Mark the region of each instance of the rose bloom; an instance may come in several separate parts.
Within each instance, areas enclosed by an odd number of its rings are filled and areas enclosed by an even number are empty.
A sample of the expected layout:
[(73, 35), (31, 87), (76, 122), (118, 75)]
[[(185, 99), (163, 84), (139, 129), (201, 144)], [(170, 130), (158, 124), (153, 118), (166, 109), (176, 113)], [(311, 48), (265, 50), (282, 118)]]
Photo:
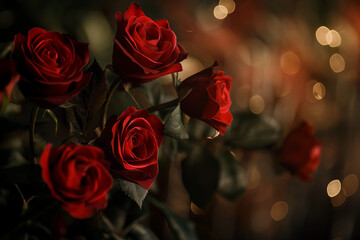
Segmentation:
[(229, 110), (231, 103), (230, 95), (231, 81), (232, 79), (228, 76), (224, 76), (224, 72), (220, 71), (216, 73), (212, 70), (219, 65), (216, 61), (212, 66), (196, 74), (189, 77), (180, 83), (178, 89), (181, 101), (180, 102), (180, 106), (182, 111), (192, 118), (200, 119), (208, 124), (224, 135), (228, 125), (229, 127), (233, 118), (231, 113)]
[(39, 106), (47, 108), (55, 107), (60, 105), (78, 93), (86, 86), (90, 79), (90, 73), (83, 74), (82, 69), (89, 61), (88, 43), (81, 43), (67, 35), (49, 31), (39, 28), (32, 28), (28, 33), (27, 37), (21, 34), (16, 35), (14, 41), (14, 46), (12, 54), (12, 58), (16, 61), (17, 69), (21, 76), (19, 86), (23, 94), (32, 101)]
[(78, 145), (73, 143), (69, 143), (54, 149), (50, 143), (46, 146), (40, 158), (40, 165), (42, 169), (42, 177), (44, 181), (48, 186), (51, 192), (52, 196), (62, 203), (62, 208), (68, 212), (72, 216), (76, 218), (89, 218), (96, 210), (105, 208), (107, 204), (107, 193), (112, 186), (113, 180), (106, 167), (107, 162), (104, 161), (104, 154), (102, 150), (94, 146), (90, 146)]
[(125, 11), (124, 16), (119, 12), (116, 13), (115, 18), (117, 22), (117, 30), (114, 41), (112, 63), (116, 73), (122, 77), (127, 81), (135, 83), (142, 83), (150, 81), (162, 76), (170, 73), (182, 71), (181, 61), (187, 57), (187, 55), (180, 45), (177, 45), (175, 33), (170, 28), (167, 20), (153, 20), (146, 16), (139, 6), (134, 3)]
[(118, 117), (112, 116), (107, 122), (105, 128), (94, 144), (104, 149), (105, 154), (105, 158), (111, 162), (110, 171), (114, 177), (120, 178), (137, 184), (148, 190), (151, 186), (158, 174), (158, 150), (163, 139), (163, 130), (164, 126), (161, 120), (153, 114), (149, 114), (146, 109), (137, 110), (133, 107), (129, 107)]
[(314, 137), (314, 131), (312, 126), (305, 122), (303, 122), (300, 126), (291, 132), (285, 139), (282, 146), (278, 152), (279, 159), (281, 164), (292, 173), (304, 180), (311, 180), (313, 172), (317, 169), (320, 161), (320, 156), (322, 147), (322, 143)]
[(13, 60), (9, 59), (1, 59), (0, 62), (0, 110), (3, 104), (4, 94), (6, 95), (7, 99), (10, 99), (11, 94), (12, 90), (16, 83), (19, 79), (19, 74), (16, 72), (15, 67), (15, 63)]

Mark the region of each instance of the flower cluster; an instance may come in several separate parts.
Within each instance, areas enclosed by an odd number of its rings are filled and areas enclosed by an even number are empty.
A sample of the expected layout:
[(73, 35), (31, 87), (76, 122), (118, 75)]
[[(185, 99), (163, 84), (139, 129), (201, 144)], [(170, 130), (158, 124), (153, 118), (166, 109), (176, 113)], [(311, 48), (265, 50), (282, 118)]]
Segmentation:
[[(178, 139), (190, 138), (193, 147), (184, 161), (183, 181), (193, 201), (201, 207), (206, 205), (208, 200), (196, 199), (199, 195), (192, 185), (196, 184), (192, 178), (201, 179), (202, 174), (213, 177), (214, 181), (204, 182), (213, 187), (206, 196), (212, 197), (217, 190), (220, 172), (218, 160), (211, 154), (216, 151), (209, 142), (216, 136), (221, 135), (214, 146), (222, 146), (221, 151), (228, 151), (228, 146), (257, 149), (275, 145), (280, 138), (266, 140), (266, 136), (252, 145), (247, 142), (265, 133), (252, 130), (255, 120), (245, 124), (247, 133), (242, 125), (246, 118), (243, 114), (235, 119), (230, 111), (231, 103), (230, 93), (232, 78), (221, 71), (215, 71), (219, 64), (216, 60), (213, 65), (181, 81), (177, 77), (176, 73), (182, 71), (181, 62), (189, 55), (177, 42), (176, 35), (171, 29), (167, 20), (153, 20), (146, 15), (137, 4), (133, 3), (124, 13), (117, 12), (115, 16), (117, 27), (113, 45), (112, 64), (103, 69), (95, 60), (90, 65), (88, 44), (80, 42), (68, 35), (42, 29), (37, 27), (29, 30), (27, 35), (16, 34), (11, 52), (6, 59), (0, 60), (0, 106), (3, 112), (16, 84), (25, 101), (34, 105), (29, 134), (29, 157), (37, 165), (41, 166), (41, 177), (52, 197), (60, 203), (62, 208), (73, 217), (82, 219), (89, 218), (96, 212), (107, 208), (109, 191), (120, 183), (122, 190), (140, 205), (161, 171), (159, 167), (159, 156), (161, 156), (161, 146), (167, 137)], [(303, 123), (300, 127), (288, 135), (276, 155), (280, 163), (292, 173), (308, 181), (319, 164), (320, 159), (321, 143), (313, 136), (313, 130), (307, 123)], [(45, 140), (41, 153), (35, 151), (35, 126), (39, 107), (58, 122), (54, 109), (66, 115), (64, 122), (61, 126), (68, 132), (68, 136), (57, 143)], [(172, 74), (175, 99), (164, 103), (148, 101), (147, 108), (138, 103), (130, 90), (135, 86), (153, 81), (168, 74)], [(281, 129), (275, 128), (269, 131), (280, 137)], [(131, 104), (121, 100), (124, 95), (126, 99), (132, 99)], [(187, 171), (186, 166), (192, 166), (195, 172)], [(174, 146), (176, 156), (178, 145), (170, 141)], [(238, 164), (230, 154), (232, 164)], [(111, 70), (112, 77), (107, 76)], [(198, 130), (204, 131), (197, 135)]]
[[(111, 188), (112, 182), (109, 175), (135, 183), (148, 190), (158, 174), (158, 149), (162, 143), (164, 124), (160, 119), (146, 110), (129, 107), (118, 117), (114, 116), (109, 119), (99, 138), (95, 142), (95, 146), (65, 144), (53, 150), (49, 144), (43, 151), (40, 160), (44, 182), (48, 185), (52, 195), (62, 203), (65, 210), (75, 217), (84, 218), (91, 216), (95, 210), (105, 208), (107, 191)], [(38, 106), (48, 109), (58, 107), (80, 93), (90, 81), (94, 73), (82, 71), (89, 61), (88, 44), (79, 42), (68, 35), (49, 31), (37, 27), (29, 30), (27, 36), (18, 33), (15, 37), (13, 49), (10, 58), (3, 61), (1, 74), (4, 75), (4, 90), (8, 97), (15, 82), (19, 80), (19, 88), (26, 99)], [(180, 63), (188, 55), (177, 42), (176, 35), (170, 28), (167, 20), (153, 20), (145, 15), (139, 6), (133, 3), (124, 14), (117, 12), (115, 16), (117, 27), (114, 42), (112, 68), (125, 83), (143, 83), (152, 81), (161, 76), (183, 70)], [(183, 112), (193, 118), (201, 119), (217, 130), (223, 135), (233, 119), (229, 109), (231, 104), (230, 95), (231, 79), (222, 72), (215, 73), (213, 70), (217, 64), (184, 80), (178, 87), (179, 92), (187, 91), (187, 95), (178, 99)]]

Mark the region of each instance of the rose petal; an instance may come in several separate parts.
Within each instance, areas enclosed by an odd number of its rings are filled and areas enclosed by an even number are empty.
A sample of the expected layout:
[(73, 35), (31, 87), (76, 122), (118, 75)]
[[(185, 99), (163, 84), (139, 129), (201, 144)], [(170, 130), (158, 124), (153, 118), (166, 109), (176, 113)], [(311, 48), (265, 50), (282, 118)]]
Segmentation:
[(126, 9), (124, 16), (125, 14), (125, 19), (129, 19), (132, 16), (136, 16), (138, 17), (146, 15), (144, 13), (138, 4), (134, 3), (132, 3), (127, 10)]

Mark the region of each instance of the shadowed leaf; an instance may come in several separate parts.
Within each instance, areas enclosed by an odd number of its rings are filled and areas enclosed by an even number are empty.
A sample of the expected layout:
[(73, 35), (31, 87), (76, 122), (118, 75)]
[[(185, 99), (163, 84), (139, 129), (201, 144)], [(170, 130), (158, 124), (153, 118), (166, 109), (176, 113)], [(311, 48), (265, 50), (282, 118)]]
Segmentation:
[(108, 222), (107, 223), (108, 227), (110, 227), (111, 231), (120, 234), (124, 231), (128, 231), (135, 224), (141, 219), (146, 216), (148, 212), (148, 208), (146, 204), (140, 209), (136, 202), (128, 196), (128, 194), (123, 191), (116, 180), (113, 187), (109, 193), (108, 205), (106, 209), (104, 209), (104, 213)]
[(206, 138), (210, 138), (211, 139), (217, 137), (219, 134), (219, 132), (214, 128), (209, 125), (203, 121), (199, 120), (200, 119), (191, 118), (188, 123), (186, 127), (188, 134), (189, 132), (190, 138), (192, 138), (202, 140)]
[(68, 115), (73, 117), (69, 117), (68, 119), (75, 129), (77, 131), (84, 134), (85, 138), (89, 139), (94, 138), (94, 129), (100, 125), (101, 117), (101, 109), (106, 100), (107, 92), (107, 81), (105, 75), (99, 64), (95, 59), (91, 66), (84, 72), (92, 72), (91, 80), (87, 86), (75, 97), (71, 99), (66, 103), (61, 106), (69, 109), (74, 113)]
[(182, 116), (179, 104), (171, 113), (165, 122), (164, 130), (163, 132), (164, 134), (173, 138), (180, 139), (186, 139), (190, 138), (182, 122)]
[(158, 239), (151, 230), (147, 227), (143, 225), (139, 224), (134, 224), (131, 229), (129, 233), (128, 232), (127, 237), (132, 240), (156, 240)]
[(246, 170), (242, 163), (238, 160), (237, 160), (235, 156), (228, 151), (220, 151), (215, 155), (219, 161), (220, 165), (220, 176), (218, 188), (219, 193), (229, 200), (232, 201), (236, 200), (246, 189), (247, 183), (247, 177)]
[(235, 114), (232, 123), (230, 130), (226, 135), (227, 143), (232, 146), (241, 148), (246, 149), (262, 149), (270, 147), (280, 139), (282, 133), (282, 129), (279, 123), (274, 119), (268, 116), (261, 115), (257, 115), (246, 112)]
[(148, 197), (149, 202), (156, 207), (165, 218), (168, 223), (171, 230), (176, 240), (198, 240), (195, 228), (193, 223), (186, 219), (176, 214), (168, 208), (168, 207), (152, 197)]
[[(134, 98), (124, 87), (122, 83), (121, 82), (119, 86), (113, 94), (110, 100), (107, 112), (107, 115), (106, 119), (107, 119), (113, 115), (119, 116), (124, 111), (130, 106), (134, 106), (135, 108), (139, 108), (139, 105)], [(109, 72), (107, 75), (110, 82), (111, 82), (112, 80), (113, 84), (121, 80), (116, 74)]]
[(148, 192), (149, 191), (142, 187), (137, 184), (124, 180), (120, 179), (116, 179), (116, 183), (120, 189), (124, 192), (139, 205), (140, 209), (142, 206), (142, 204)]
[(191, 200), (198, 206), (204, 210), (212, 199), (214, 194), (217, 190), (219, 177), (219, 164), (214, 156), (209, 152), (205, 149), (198, 145), (196, 145), (189, 154), (182, 162), (182, 177), (184, 185), (188, 192)]

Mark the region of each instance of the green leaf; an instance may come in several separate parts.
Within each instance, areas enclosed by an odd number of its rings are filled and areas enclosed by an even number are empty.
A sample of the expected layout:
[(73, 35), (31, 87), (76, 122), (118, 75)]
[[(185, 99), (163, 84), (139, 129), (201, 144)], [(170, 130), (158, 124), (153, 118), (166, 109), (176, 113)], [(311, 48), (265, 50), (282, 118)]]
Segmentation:
[(169, 225), (170, 229), (174, 235), (175, 239), (178, 240), (196, 240), (198, 239), (195, 228), (193, 223), (186, 219), (176, 214), (168, 208), (168, 207), (152, 197), (148, 197), (149, 202), (159, 210), (165, 218)]
[(240, 113), (234, 114), (234, 118), (230, 129), (226, 135), (226, 141), (229, 145), (245, 149), (260, 149), (269, 148), (279, 140), (282, 134), (282, 129), (279, 123), (274, 119), (268, 116), (261, 115), (257, 115), (247, 112), (242, 112)]
[(218, 186), (219, 176), (219, 164), (214, 156), (208, 151), (200, 145), (196, 145), (192, 150), (190, 154), (182, 161), (182, 177), (184, 185), (188, 192), (191, 200), (198, 206), (204, 210), (212, 199), (216, 191)]
[(41, 173), (41, 169), (39, 165), (30, 164), (27, 164), (23, 165), (14, 167), (0, 168), (0, 182), (9, 183), (22, 183), (27, 184), (36, 183), (40, 183), (42, 182)]
[(55, 124), (55, 133), (57, 133), (58, 129), (58, 119), (52, 110), (48, 109), (45, 109), (44, 114), (45, 116), (45, 113), (48, 113), (50, 117), (54, 120)]
[(147, 227), (141, 224), (134, 224), (131, 229), (127, 236), (129, 238), (132, 240), (156, 240), (158, 239), (151, 230)]
[(124, 192), (133, 200), (137, 203), (140, 208), (141, 208), (144, 200), (148, 192), (149, 191), (139, 185), (122, 179), (116, 179), (116, 183), (119, 188)]
[[(92, 75), (90, 81), (86, 87), (76, 96), (71, 99), (66, 103), (60, 106), (67, 108), (68, 117), (68, 121), (70, 122), (77, 132), (82, 133), (86, 139), (92, 139), (96, 137), (94, 130), (96, 127), (100, 126), (101, 122), (102, 111), (101, 110), (106, 100), (107, 94), (107, 81), (106, 76), (100, 66), (95, 59), (86, 72), (92, 72)], [(70, 113), (71, 110), (74, 113)]]
[(236, 159), (236, 158), (231, 152), (227, 151), (219, 151), (216, 155), (219, 161), (220, 165), (220, 176), (218, 188), (219, 193), (229, 200), (234, 201), (246, 190), (247, 184), (247, 176), (245, 166), (244, 168), (243, 163)]
[(173, 138), (180, 139), (186, 139), (190, 138), (182, 122), (182, 114), (180, 109), (180, 105), (178, 105), (171, 113), (165, 122), (164, 130), (163, 132), (164, 134)]

